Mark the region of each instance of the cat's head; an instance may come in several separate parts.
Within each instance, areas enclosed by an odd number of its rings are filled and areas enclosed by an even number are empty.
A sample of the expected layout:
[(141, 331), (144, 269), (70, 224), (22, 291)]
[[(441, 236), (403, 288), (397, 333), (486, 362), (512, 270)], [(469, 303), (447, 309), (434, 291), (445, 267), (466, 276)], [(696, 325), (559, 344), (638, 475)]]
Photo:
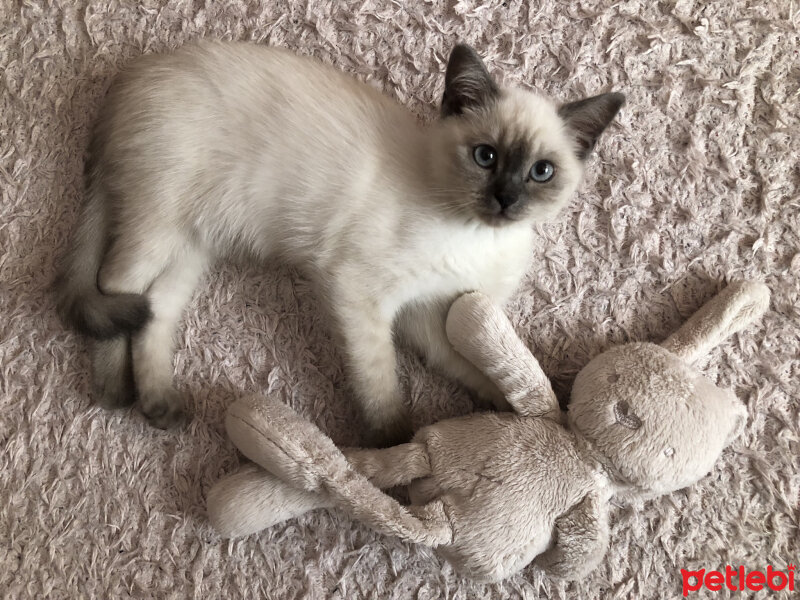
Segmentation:
[(467, 45), (458, 45), (452, 50), (447, 69), (441, 110), (442, 140), (437, 168), (443, 172), (454, 193), (446, 201), (453, 212), (497, 226), (521, 220), (540, 221), (552, 216), (566, 204), (582, 177), (585, 161), (600, 135), (624, 103), (624, 95), (617, 93), (608, 93), (559, 106), (550, 100), (533, 92), (516, 88), (502, 88), (495, 82), (474, 50)]

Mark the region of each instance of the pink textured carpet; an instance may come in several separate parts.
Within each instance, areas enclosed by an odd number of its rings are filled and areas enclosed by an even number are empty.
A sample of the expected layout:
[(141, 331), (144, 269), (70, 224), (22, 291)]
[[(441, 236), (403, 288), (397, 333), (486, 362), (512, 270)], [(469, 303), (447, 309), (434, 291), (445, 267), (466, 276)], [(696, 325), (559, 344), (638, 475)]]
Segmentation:
[[(252, 1), (56, 0), (45, 2), (3, 0), (0, 11), (0, 596), (11, 598), (518, 598), (672, 598), (680, 595), (680, 570), (744, 564), (748, 569), (780, 568), (800, 560), (798, 517), (800, 403), (800, 122), (798, 5), (783, 0), (691, 2), (601, 1), (414, 2)], [(493, 72), (566, 100), (615, 88), (628, 94), (628, 103), (599, 146), (582, 190), (558, 221), (540, 228), (534, 266), (507, 312), (565, 396), (576, 371), (605, 346), (628, 340), (661, 340), (729, 279), (763, 278), (773, 291), (772, 308), (762, 322), (713, 350), (706, 371), (748, 403), (750, 417), (745, 434), (700, 485), (642, 505), (615, 508), (612, 546), (604, 564), (584, 582), (569, 584), (552, 581), (533, 568), (501, 584), (486, 587), (461, 578), (431, 551), (381, 536), (324, 510), (240, 541), (221, 541), (205, 521), (205, 492), (240, 460), (221, 428), (226, 405), (246, 390), (281, 390), (288, 402), (323, 426), (338, 442), (353, 443), (357, 434), (339, 357), (307, 284), (290, 271), (227, 266), (207, 280), (187, 313), (175, 363), (176, 382), (188, 399), (194, 418), (183, 431), (154, 431), (133, 411), (106, 413), (91, 406), (86, 342), (56, 321), (49, 285), (81, 202), (83, 155), (90, 127), (109, 81), (127, 60), (144, 52), (162, 51), (203, 36), (253, 40), (310, 54), (375, 83), (426, 119), (435, 115), (448, 49), (460, 38), (475, 45)], [(402, 377), (417, 425), (470, 408), (464, 393), (406, 354)]]

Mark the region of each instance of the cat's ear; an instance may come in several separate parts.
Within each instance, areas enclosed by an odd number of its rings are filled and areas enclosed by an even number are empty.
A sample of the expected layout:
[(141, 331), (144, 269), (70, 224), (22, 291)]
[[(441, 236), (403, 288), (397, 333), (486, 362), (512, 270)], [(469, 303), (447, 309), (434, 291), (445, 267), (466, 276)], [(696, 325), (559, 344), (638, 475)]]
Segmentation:
[(620, 93), (606, 93), (563, 105), (559, 107), (558, 112), (574, 135), (578, 157), (582, 160), (587, 158), (600, 135), (613, 119), (625, 101), (625, 96)]
[(499, 94), (499, 89), (480, 58), (473, 48), (464, 44), (458, 44), (453, 48), (449, 59), (445, 77), (445, 90), (442, 100), (441, 113), (443, 117), (460, 114), (466, 109), (484, 106), (496, 98)]

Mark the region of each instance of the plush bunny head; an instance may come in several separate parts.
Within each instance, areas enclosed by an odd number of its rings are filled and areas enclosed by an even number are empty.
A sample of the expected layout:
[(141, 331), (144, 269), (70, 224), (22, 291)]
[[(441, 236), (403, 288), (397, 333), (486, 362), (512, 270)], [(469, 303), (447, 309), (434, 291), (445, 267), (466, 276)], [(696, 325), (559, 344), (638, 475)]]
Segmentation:
[(621, 483), (644, 495), (667, 493), (687, 486), (697, 481), (710, 471), (724, 447), (735, 438), (746, 420), (746, 409), (730, 391), (719, 388), (689, 364), (727, 336), (744, 327), (767, 309), (770, 291), (761, 283), (743, 283), (730, 286), (703, 307), (677, 332), (663, 344), (633, 343), (613, 348), (596, 357), (577, 375), (567, 416), (572, 429), (583, 436), (600, 455)]

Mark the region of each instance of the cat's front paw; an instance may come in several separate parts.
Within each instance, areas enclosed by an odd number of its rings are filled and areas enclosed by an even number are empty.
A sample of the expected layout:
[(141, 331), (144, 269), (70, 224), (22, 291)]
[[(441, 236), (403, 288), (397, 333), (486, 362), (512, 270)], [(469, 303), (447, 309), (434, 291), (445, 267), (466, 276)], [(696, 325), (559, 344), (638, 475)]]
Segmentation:
[(373, 418), (368, 421), (368, 428), (365, 438), (365, 446), (370, 447), (381, 448), (390, 447), (407, 442), (413, 437), (413, 430), (409, 413), (404, 407), (402, 409), (395, 411), (390, 415), (381, 415), (380, 418)]
[(186, 418), (183, 408), (183, 403), (178, 392), (172, 388), (168, 388), (155, 393), (140, 394), (139, 405), (141, 411), (147, 419), (149, 424), (160, 429), (169, 429), (177, 427), (181, 425), (185, 422)]
[(474, 401), (476, 408), (486, 410), (513, 411), (513, 409), (499, 389), (491, 382), (487, 380), (486, 384), (475, 390)]
[(107, 410), (111, 410), (128, 407), (135, 402), (135, 389), (132, 377), (128, 376), (120, 376), (120, 373), (95, 373), (93, 383), (93, 396), (95, 404)]

